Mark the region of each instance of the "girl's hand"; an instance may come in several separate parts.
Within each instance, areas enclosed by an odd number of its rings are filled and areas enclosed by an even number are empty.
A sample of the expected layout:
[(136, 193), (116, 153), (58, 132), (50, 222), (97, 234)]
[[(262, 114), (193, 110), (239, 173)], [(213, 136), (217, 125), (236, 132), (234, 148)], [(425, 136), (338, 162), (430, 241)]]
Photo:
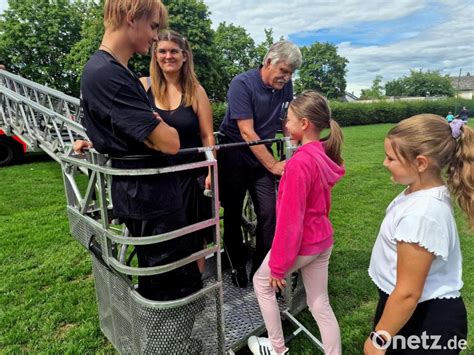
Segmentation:
[(204, 184), (204, 188), (207, 190), (210, 190), (211, 188), (211, 175), (210, 173), (206, 176)]
[(274, 174), (274, 175), (281, 176), (283, 175), (284, 169), (286, 163), (285, 159), (284, 161), (279, 161), (274, 163), (272, 167), (270, 168), (270, 172)]
[(278, 288), (279, 288), (281, 292), (286, 286), (286, 280), (284, 279), (273, 278), (270, 274), (269, 279), (270, 286), (276, 290)]
[(371, 339), (367, 338), (364, 345), (364, 354), (367, 355), (384, 355), (386, 351), (387, 350), (377, 349)]

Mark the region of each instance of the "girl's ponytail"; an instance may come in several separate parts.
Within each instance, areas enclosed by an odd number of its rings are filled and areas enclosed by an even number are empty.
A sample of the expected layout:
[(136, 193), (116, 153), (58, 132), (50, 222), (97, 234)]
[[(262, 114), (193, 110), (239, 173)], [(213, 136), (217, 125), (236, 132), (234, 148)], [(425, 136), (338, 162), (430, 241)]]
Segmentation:
[(466, 125), (463, 125), (459, 136), (456, 140), (456, 147), (452, 158), (448, 166), (448, 180), (447, 182), (451, 192), (457, 201), (462, 210), (467, 214), (470, 227), (474, 228), (474, 130)]
[(326, 137), (321, 140), (324, 141), (324, 146), (326, 154), (336, 163), (339, 165), (343, 165), (343, 161), (341, 153), (343, 140), (343, 134), (341, 129), (339, 125), (332, 117), (329, 121), (330, 130), (330, 134)]

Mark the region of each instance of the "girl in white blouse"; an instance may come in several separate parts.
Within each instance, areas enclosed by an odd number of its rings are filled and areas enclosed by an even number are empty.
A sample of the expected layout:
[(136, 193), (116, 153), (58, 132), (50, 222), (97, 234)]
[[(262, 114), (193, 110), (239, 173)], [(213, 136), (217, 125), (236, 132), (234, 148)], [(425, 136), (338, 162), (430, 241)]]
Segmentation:
[[(474, 150), (474, 132), (470, 127), (446, 122), (442, 117), (430, 114), (421, 114), (402, 121), (390, 130), (385, 140), (386, 157), (383, 164), (390, 170), (392, 181), (408, 186), (388, 207), (372, 252), (369, 274), (379, 290), (380, 297), (375, 316), (374, 328), (364, 346), (365, 354), (457, 354), (467, 345), (467, 315), (460, 293), (462, 286), (462, 260), (458, 235), (450, 198), (450, 192), (468, 216), (470, 226), (474, 226), (474, 181), (473, 172)], [(447, 184), (443, 177), (444, 171), (447, 175)]]

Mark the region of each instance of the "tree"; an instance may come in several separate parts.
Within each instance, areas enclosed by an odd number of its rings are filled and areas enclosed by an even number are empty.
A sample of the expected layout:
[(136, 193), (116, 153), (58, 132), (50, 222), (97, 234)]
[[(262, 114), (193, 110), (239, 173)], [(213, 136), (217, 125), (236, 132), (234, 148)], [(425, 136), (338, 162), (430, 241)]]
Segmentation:
[(385, 84), (385, 88), (386, 96), (403, 96), (405, 91), (403, 79), (395, 79), (391, 81), (390, 81)]
[(187, 38), (193, 51), (196, 73), (199, 80), (208, 93), (209, 97), (214, 99), (220, 95), (219, 76), (217, 69), (217, 61), (214, 44), (214, 32), (211, 27), (211, 22), (207, 5), (202, 0), (164, 0), (163, 2), (167, 7), (170, 15), (169, 24), (170, 28), (180, 33)]
[(372, 85), (370, 89), (362, 89), (360, 99), (380, 99), (384, 97), (384, 93), (383, 92), (384, 89), (381, 83), (383, 79), (382, 75), (377, 75), (373, 81)]
[(385, 87), (387, 96), (454, 96), (454, 91), (451, 81), (447, 75), (443, 76), (437, 71), (429, 71), (424, 72), (421, 70), (417, 71), (411, 70), (409, 76), (405, 76), (400, 79), (396, 79), (387, 83)]
[(83, 68), (91, 55), (98, 49), (104, 32), (103, 19), (103, 12), (104, 0), (102, 0), (98, 3), (92, 2), (87, 11), (81, 30), (81, 39), (73, 45), (65, 60), (66, 69), (71, 73), (71, 78), (74, 82), (75, 91), (73, 92), (74, 96), (79, 96), (79, 88), (80, 80)]
[(9, 0), (9, 7), (5, 11), (0, 20), (0, 56), (8, 69), (34, 81), (50, 86), (67, 93), (73, 93), (75, 89), (75, 82), (70, 71), (66, 70), (65, 63), (65, 57), (70, 52), (71, 48), (80, 38), (81, 25), (88, 7), (88, 1), (76, 1), (60, 0), (56, 1), (40, 0)]
[[(221, 101), (225, 100), (227, 91), (231, 80), (237, 75), (253, 68), (257, 68), (262, 62), (264, 57), (274, 42), (272, 29), (264, 29), (265, 34), (265, 38), (261, 43), (256, 46), (254, 41), (247, 32), (245, 28), (231, 24), (226, 24), (225, 22), (220, 24), (215, 33), (215, 50), (219, 57), (218, 65), (219, 79), (219, 94), (214, 98)], [(284, 40), (281, 36), (279, 40)]]
[(303, 59), (303, 63), (298, 73), (299, 76), (295, 83), (295, 92), (300, 92), (304, 90), (311, 89), (319, 91), (329, 98), (339, 98), (344, 95), (346, 84), (345, 76), (346, 72), (347, 59), (337, 54), (337, 48), (333, 45), (329, 43), (322, 43), (316, 42), (310, 46), (301, 48)]
[[(214, 45), (214, 33), (212, 29), (207, 6), (201, 0), (164, 0), (163, 2), (169, 11), (169, 27), (183, 35), (189, 42), (193, 51), (196, 73), (201, 83), (205, 88), (211, 98), (219, 94), (218, 76)], [(94, 4), (88, 13), (87, 18), (82, 29), (82, 39), (74, 47), (68, 57), (68, 64), (70, 69), (75, 72), (77, 78), (79, 78), (84, 65), (92, 54), (99, 46), (104, 31), (103, 22), (103, 0), (98, 4)], [(144, 76), (149, 75), (150, 55), (132, 56), (128, 66), (137, 73)]]
[(228, 87), (232, 78), (238, 74), (246, 71), (257, 66), (258, 60), (258, 56), (256, 50), (254, 41), (243, 27), (224, 23), (220, 23), (215, 33), (215, 52), (219, 57), (218, 61), (220, 85), (218, 99), (224, 101)]
[[(272, 28), (268, 29), (264, 29), (265, 36), (265, 40), (262, 41), (256, 48), (256, 49), (257, 56), (256, 61), (259, 66), (263, 61), (264, 58), (266, 54), (270, 48), (275, 42), (273, 36), (273, 30)], [(283, 37), (280, 37), (279, 41), (283, 40)]]

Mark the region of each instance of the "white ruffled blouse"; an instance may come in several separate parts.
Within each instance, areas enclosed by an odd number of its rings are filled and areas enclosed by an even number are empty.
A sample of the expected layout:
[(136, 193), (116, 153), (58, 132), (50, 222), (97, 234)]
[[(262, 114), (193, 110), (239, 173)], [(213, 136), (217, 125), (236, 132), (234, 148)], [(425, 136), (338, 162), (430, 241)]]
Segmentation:
[(392, 201), (388, 207), (372, 252), (369, 270), (369, 274), (373, 281), (380, 289), (388, 294), (392, 293), (395, 287), (397, 275), (396, 271), (397, 261), (397, 241), (415, 243), (426, 249), (435, 256), (424, 286), (423, 292), (419, 302), (437, 298), (455, 298), (460, 296), (460, 290), (463, 286), (462, 277), (462, 259), (458, 234), (455, 221), (449, 192), (446, 186), (421, 190), (405, 195), (405, 190)]

